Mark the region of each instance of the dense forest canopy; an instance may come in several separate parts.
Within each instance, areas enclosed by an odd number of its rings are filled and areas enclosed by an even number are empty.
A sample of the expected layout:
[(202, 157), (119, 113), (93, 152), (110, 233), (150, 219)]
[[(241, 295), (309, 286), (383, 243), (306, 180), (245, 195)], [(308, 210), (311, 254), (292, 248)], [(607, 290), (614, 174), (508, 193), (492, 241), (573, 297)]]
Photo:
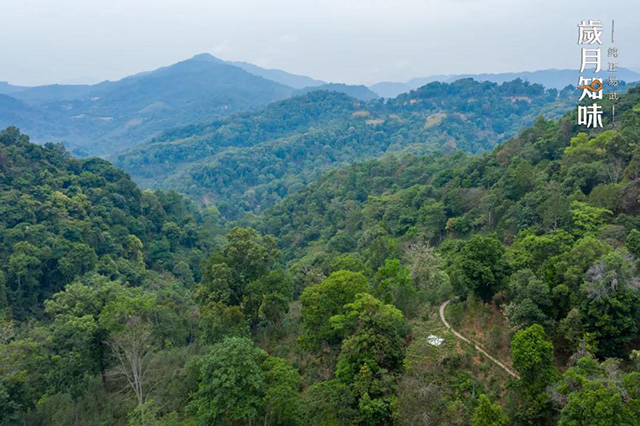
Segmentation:
[(71, 157), (60, 144), (35, 145), (15, 128), (9, 128), (1, 133), (0, 170), (0, 218), (2, 268), (3, 308), (8, 305), (16, 319), (40, 314), (43, 301), (86, 274), (98, 273), (111, 279), (120, 279), (135, 285), (143, 285), (160, 272), (168, 271), (189, 283), (200, 277), (199, 262), (214, 244), (218, 218), (213, 213), (198, 210), (192, 202), (174, 192), (141, 191), (124, 172), (101, 159), (78, 160)]
[(163, 189), (175, 189), (209, 205), (216, 204), (225, 217), (235, 219), (249, 212), (259, 213), (287, 195), (294, 193), (328, 169), (392, 153), (410, 152), (420, 154), (438, 151), (453, 152), (459, 149), (476, 154), (491, 149), (543, 114), (551, 118), (558, 118), (576, 98), (570, 87), (560, 92), (518, 80), (500, 84), (463, 79), (450, 84), (436, 82), (389, 100), (359, 101), (340, 93), (320, 91), (274, 103), (260, 112), (240, 115), (212, 123), (169, 130), (150, 142), (121, 153), (115, 163), (130, 173), (135, 180), (144, 186)]
[[(640, 254), (640, 89), (633, 88), (618, 101), (616, 126), (607, 119), (603, 130), (583, 132), (570, 112), (558, 120), (542, 118), (486, 154), (476, 155), (453, 150), (422, 155), (411, 153), (365, 161), (326, 173), (256, 216), (248, 215), (235, 222), (224, 222), (216, 208), (201, 209), (175, 192), (140, 191), (128, 176), (102, 159), (74, 160), (60, 145), (35, 146), (14, 127), (0, 133), (0, 425), (184, 425), (556, 425), (635, 425), (640, 423), (640, 284), (637, 259)], [(311, 105), (291, 110), (305, 136), (341, 125), (341, 115), (362, 111), (348, 97), (318, 92), (293, 100)], [(176, 131), (158, 140), (155, 155), (172, 148), (174, 137), (188, 141), (192, 131), (216, 135), (209, 148), (232, 144), (236, 134), (284, 134), (283, 129), (255, 116), (242, 116), (231, 121)], [(467, 98), (477, 83), (462, 81), (459, 86), (432, 85), (417, 93), (374, 107), (398, 113), (408, 136), (424, 127), (409, 124), (422, 112), (419, 102), (432, 103), (432, 92), (458, 90)], [(485, 87), (496, 92), (496, 107), (533, 110), (518, 101), (498, 102), (507, 91), (531, 90), (530, 98), (552, 95), (522, 83)], [(334, 115), (320, 125), (304, 116), (315, 100), (328, 98)], [(440, 321), (439, 307), (451, 325), (504, 363), (505, 369), (457, 337)], [(488, 114), (478, 99), (453, 106), (472, 121)], [(498, 132), (491, 124), (477, 122), (475, 129)], [(233, 132), (234, 122), (255, 129)], [(501, 123), (515, 132), (517, 120)], [(285, 102), (263, 112), (276, 114)], [(388, 143), (386, 130), (380, 130), (379, 140)], [(194, 136), (192, 148), (205, 143)], [(229, 195), (229, 204), (242, 199)]]

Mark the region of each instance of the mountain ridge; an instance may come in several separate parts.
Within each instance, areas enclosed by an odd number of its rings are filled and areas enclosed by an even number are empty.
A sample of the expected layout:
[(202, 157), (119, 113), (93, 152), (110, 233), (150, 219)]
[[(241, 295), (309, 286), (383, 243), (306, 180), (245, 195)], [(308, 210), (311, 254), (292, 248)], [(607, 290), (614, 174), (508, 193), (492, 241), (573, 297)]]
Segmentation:
[[(556, 69), (555, 68), (542, 70), (498, 73), (456, 74), (446, 75), (436, 75), (419, 78), (414, 78), (406, 82), (381, 82), (368, 86), (373, 91), (383, 98), (395, 97), (402, 93), (408, 92), (426, 84), (437, 81), (449, 83), (461, 79), (468, 78), (472, 78), (478, 81), (488, 81), (496, 83), (501, 83), (519, 78), (527, 82), (541, 84), (548, 88), (554, 88), (559, 90), (569, 85), (577, 85), (578, 79), (580, 74), (578, 70), (566, 69)], [(640, 81), (640, 73), (623, 67), (618, 69), (617, 75), (619, 79), (630, 83)], [(598, 75), (602, 77), (606, 75), (602, 73)]]

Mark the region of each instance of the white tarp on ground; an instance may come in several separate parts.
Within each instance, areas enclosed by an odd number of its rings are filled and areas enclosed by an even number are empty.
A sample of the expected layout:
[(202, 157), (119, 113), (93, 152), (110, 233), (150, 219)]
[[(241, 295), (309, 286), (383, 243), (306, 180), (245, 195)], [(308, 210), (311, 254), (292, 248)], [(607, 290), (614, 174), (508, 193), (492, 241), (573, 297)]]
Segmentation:
[(443, 338), (441, 338), (435, 335), (429, 335), (427, 338), (427, 342), (432, 345), (435, 346), (439, 346), (443, 343), (445, 339)]

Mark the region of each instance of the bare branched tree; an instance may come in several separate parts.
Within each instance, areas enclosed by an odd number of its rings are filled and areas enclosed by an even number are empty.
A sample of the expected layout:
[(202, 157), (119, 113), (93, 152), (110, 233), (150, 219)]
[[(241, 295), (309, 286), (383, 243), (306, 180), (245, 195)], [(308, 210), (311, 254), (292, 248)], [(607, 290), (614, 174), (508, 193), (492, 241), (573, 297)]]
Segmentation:
[(137, 411), (140, 416), (140, 423), (145, 426), (151, 419), (145, 417), (145, 409), (149, 404), (151, 395), (158, 383), (158, 375), (152, 374), (156, 367), (154, 345), (150, 325), (137, 317), (133, 317), (128, 322), (126, 327), (112, 336), (108, 343), (116, 360), (116, 366), (110, 371), (110, 375), (120, 379), (125, 379), (127, 384), (126, 389), (135, 395), (137, 403)]

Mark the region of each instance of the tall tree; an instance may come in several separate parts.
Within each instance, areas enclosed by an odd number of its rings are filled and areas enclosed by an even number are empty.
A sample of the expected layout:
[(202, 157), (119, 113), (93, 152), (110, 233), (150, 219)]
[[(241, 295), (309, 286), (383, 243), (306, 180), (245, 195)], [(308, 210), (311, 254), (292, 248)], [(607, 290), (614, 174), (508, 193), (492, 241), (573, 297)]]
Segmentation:
[(199, 382), (198, 389), (188, 407), (195, 416), (197, 424), (205, 426), (212, 425), (250, 424), (258, 419), (259, 414), (265, 389), (265, 377), (261, 365), (266, 355), (264, 351), (254, 346), (250, 339), (231, 337), (213, 346), (209, 354), (203, 357), (200, 362)]
[(466, 296), (466, 291), (471, 291), (477, 295), (485, 302), (491, 301), (495, 293), (502, 289), (509, 272), (509, 265), (504, 257), (505, 251), (504, 247), (497, 237), (476, 235), (467, 242), (462, 249), (454, 267), (453, 274), (458, 293), (462, 296)]

